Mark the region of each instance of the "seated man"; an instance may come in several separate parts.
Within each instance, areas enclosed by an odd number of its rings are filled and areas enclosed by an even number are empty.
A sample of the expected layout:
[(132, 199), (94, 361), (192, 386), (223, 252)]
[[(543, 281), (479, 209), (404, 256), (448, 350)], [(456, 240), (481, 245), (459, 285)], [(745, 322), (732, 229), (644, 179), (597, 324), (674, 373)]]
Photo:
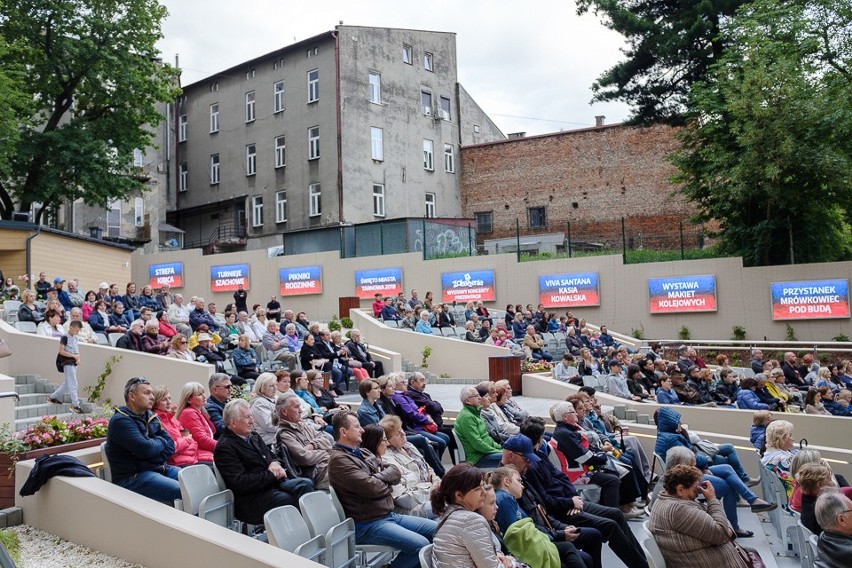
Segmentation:
[(299, 398), (293, 394), (280, 397), (276, 401), (273, 421), (279, 428), (276, 438), (277, 447), (283, 447), (287, 450), (290, 460), (295, 467), (299, 469), (301, 476), (311, 479), (316, 489), (327, 490), (329, 486), (328, 473), (328, 466), (332, 442), (326, 434), (303, 421), (301, 415), (302, 410)]
[(206, 324), (213, 332), (218, 331), (218, 326), (210, 314), (205, 311), (205, 299), (200, 297), (195, 299), (194, 309), (189, 312), (189, 324), (192, 330), (196, 330), (201, 323)]
[(130, 330), (125, 333), (123, 337), (119, 338), (115, 346), (118, 348), (135, 351), (143, 351), (142, 338), (144, 327), (144, 320), (138, 319), (132, 322)]
[(313, 483), (308, 479), (295, 476), (295, 471), (287, 471), (286, 465), (278, 461), (257, 432), (253, 432), (253, 420), (248, 402), (242, 399), (236, 399), (226, 403), (223, 415), (225, 428), (216, 445), (214, 452), (214, 462), (224, 481), (227, 488), (233, 491), (235, 498), (235, 515), (238, 520), (253, 524), (262, 524), (264, 513), (273, 508), (285, 505), (298, 506), (298, 501), (301, 496), (314, 490)]
[(88, 322), (83, 321), (82, 313), (82, 309), (78, 307), (72, 307), (69, 313), (69, 319), (62, 325), (67, 333), (71, 321), (80, 321), (83, 327), (78, 334), (78, 341), (85, 343), (97, 343), (97, 337)]
[(449, 447), (453, 449), (455, 445), (451, 426), (445, 426), (443, 420), (443, 414), (444, 410), (440, 402), (433, 400), (431, 396), (425, 392), (427, 382), (425, 376), (420, 372), (415, 372), (408, 376), (408, 387), (405, 393), (414, 403), (418, 409), (422, 408), (426, 415), (428, 415), (438, 427), (438, 431), (447, 435)]
[(208, 415), (216, 429), (214, 436), (217, 440), (224, 430), (223, 414), (225, 405), (231, 400), (231, 388), (232, 384), (229, 375), (222, 373), (214, 373), (210, 378), (208, 383), (210, 394), (205, 406)]
[[(198, 336), (198, 344), (193, 350), (196, 356), (199, 361), (214, 365), (217, 372), (222, 372), (224, 369), (224, 362), (227, 356), (219, 350), (217, 346), (212, 343), (212, 336), (207, 333), (200, 333)], [(204, 356), (204, 359), (199, 359)]]
[(384, 369), (381, 361), (373, 361), (372, 357), (369, 352), (365, 344), (361, 343), (361, 331), (353, 328), (350, 332), (350, 339), (345, 345), (352, 359), (359, 362), (362, 366), (373, 377), (379, 377), (384, 375)]
[(399, 321), (401, 318), (399, 314), (393, 304), (393, 297), (389, 297), (385, 299), (385, 304), (380, 313), (381, 319), (386, 321), (389, 320)]
[(270, 359), (280, 361), (286, 365), (289, 371), (293, 371), (296, 366), (297, 355), (289, 349), (285, 341), (285, 337), (280, 331), (279, 324), (273, 320), (268, 320), (267, 325), (267, 329), (262, 338), (263, 347), (266, 351)]
[(174, 296), (173, 301), (168, 308), (168, 315), (169, 323), (175, 327), (179, 333), (189, 337), (192, 330), (189, 324), (189, 319), (190, 309), (184, 303), (183, 295), (178, 293)]
[(117, 407), (110, 420), (107, 435), (106, 452), (112, 475), (112, 483), (150, 498), (170, 504), (181, 497), (178, 475), (179, 469), (166, 463), (175, 451), (174, 441), (152, 411), (154, 399), (152, 385), (143, 377), (134, 377), (127, 382), (124, 390), (125, 406)]
[(481, 403), (482, 397), (474, 386), (466, 386), (461, 389), (460, 397), (463, 407), (459, 412), (454, 426), (454, 430), (462, 445), (466, 456), (466, 462), (481, 468), (495, 468), (500, 466), (502, 457), (502, 447), (492, 439), (488, 432), (484, 421), (481, 416)]
[(401, 550), (390, 566), (394, 568), (415, 568), (419, 566), (418, 551), (430, 543), (437, 526), (433, 520), (394, 513), (392, 486), (400, 482), (401, 473), (398, 468), (383, 464), (381, 460), (368, 451), (360, 448), (363, 430), (353, 412), (341, 411), (332, 418), (333, 436), (336, 442), (331, 451), (329, 467), (329, 477), (346, 515), (355, 521), (356, 543), (385, 545)]
[(818, 497), (815, 507), (815, 513), (818, 524), (822, 527), (823, 531), (819, 538), (817, 553), (817, 557), (814, 564), (815, 568), (841, 568), (849, 565), (849, 556), (852, 552), (852, 500), (841, 493), (835, 492), (824, 492)]

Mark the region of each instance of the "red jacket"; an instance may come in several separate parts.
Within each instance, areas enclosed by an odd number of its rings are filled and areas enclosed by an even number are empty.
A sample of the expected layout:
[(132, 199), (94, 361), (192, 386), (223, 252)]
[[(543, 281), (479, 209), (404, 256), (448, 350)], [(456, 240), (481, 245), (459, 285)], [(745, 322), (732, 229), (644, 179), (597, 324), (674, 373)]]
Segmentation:
[(165, 429), (173, 439), (175, 444), (175, 452), (168, 460), (168, 464), (179, 467), (194, 465), (198, 463), (198, 443), (190, 436), (183, 436), (181, 432), (183, 428), (181, 424), (175, 419), (173, 413), (159, 410), (154, 410), (155, 414), (159, 417), (161, 423)]
[(198, 461), (213, 462), (213, 451), (216, 445), (216, 441), (213, 437), (216, 429), (209, 417), (201, 411), (188, 405), (180, 414), (179, 419), (180, 424), (191, 433), (193, 438), (198, 443)]

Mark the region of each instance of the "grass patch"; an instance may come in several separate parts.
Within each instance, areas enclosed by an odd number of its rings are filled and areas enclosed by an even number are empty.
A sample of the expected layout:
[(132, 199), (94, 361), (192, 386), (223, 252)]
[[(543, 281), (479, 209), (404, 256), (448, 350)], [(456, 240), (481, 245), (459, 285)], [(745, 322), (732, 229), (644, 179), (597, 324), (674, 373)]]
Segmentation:
[(10, 530), (0, 530), (0, 541), (6, 549), (14, 562), (20, 566), (20, 541), (17, 534)]
[[(626, 256), (626, 264), (644, 263), (717, 258), (726, 257), (713, 247), (703, 249), (685, 249), (682, 255), (680, 250), (664, 250), (644, 249), (628, 250)], [(572, 251), (570, 258), (567, 253), (557, 253), (521, 254), (521, 262), (560, 259), (617, 255), (621, 255), (621, 251), (609, 248), (593, 250)]]

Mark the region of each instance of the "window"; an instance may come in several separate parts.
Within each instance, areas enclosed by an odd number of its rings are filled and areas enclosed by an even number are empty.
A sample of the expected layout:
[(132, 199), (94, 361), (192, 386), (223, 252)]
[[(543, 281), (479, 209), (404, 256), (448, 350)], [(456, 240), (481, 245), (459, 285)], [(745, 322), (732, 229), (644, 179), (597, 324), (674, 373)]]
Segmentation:
[(425, 51), (423, 60), (424, 70), (432, 72), (433, 70), (433, 54)]
[(219, 89), (219, 84), (218, 82), (215, 82), (211, 83), (209, 88), (210, 92), (217, 92)]
[(455, 173), (455, 162), (454, 149), (453, 145), (449, 144), (444, 144), (444, 167), (446, 172), (451, 173)]
[(252, 198), (252, 227), (261, 227), (263, 224), (263, 196), (256, 196)]
[(402, 50), (402, 54), (403, 62), (406, 64), (413, 65), (413, 51), (411, 45), (403, 45)]
[(431, 116), (432, 110), (432, 94), (425, 91), (421, 91), (421, 102), (422, 110), (423, 114), (427, 116)]
[(381, 104), (381, 75), (377, 73), (369, 73), (369, 99), (371, 103)]
[(529, 219), (529, 228), (532, 229), (546, 228), (546, 224), (545, 207), (530, 207), (528, 211)]
[(218, 184), (220, 180), (220, 167), (219, 154), (212, 154), (210, 160), (210, 185)]
[(373, 190), (373, 215), (379, 217), (385, 217), (385, 188), (383, 184), (374, 183), (372, 186)]
[(275, 137), (275, 167), (278, 168), (286, 166), (285, 151), (285, 136)]
[(473, 128), (474, 133), (480, 133), (480, 126), (475, 124), (474, 123)]
[(309, 184), (309, 216), (313, 217), (321, 215), (321, 189), (320, 184)]
[(133, 150), (133, 163), (134, 167), (142, 167), (144, 164), (144, 152), (140, 149), (137, 148)]
[(431, 171), (434, 169), (433, 146), (433, 141), (425, 139), (423, 141), (423, 164), (425, 169)]
[(318, 69), (314, 69), (307, 73), (308, 81), (308, 103), (316, 102), (319, 98), (319, 73)]
[(439, 112), (439, 118), (449, 121), (451, 120), (451, 106), (450, 99), (446, 97), (441, 96), (439, 99), (439, 103), (440, 107)]
[(246, 176), (252, 176), (256, 174), (257, 167), (257, 163), (256, 144), (251, 144), (246, 146)]
[(382, 161), (383, 159), (383, 131), (381, 128), (371, 127), (371, 154), (373, 160)]
[(426, 217), (431, 218), (436, 217), (436, 197), (435, 193), (426, 193), (425, 195)]
[(108, 202), (107, 219), (107, 236), (115, 238), (120, 236), (121, 212), (121, 201), (117, 199), (114, 199)]
[(493, 212), (478, 212), (480, 213), (475, 213), (475, 216), (477, 225), (477, 234), (484, 233), (491, 233), (493, 230)]
[(306, 50), (306, 57), (312, 57), (317, 55), (318, 53), (318, 49), (317, 47), (313, 47)]
[(253, 68), (246, 72), (246, 80), (257, 77), (256, 76), (256, 70)]
[(309, 146), (308, 151), (308, 160), (318, 159), (320, 157), (319, 134), (319, 126), (315, 126), (308, 129)]
[(256, 108), (255, 93), (256, 92), (252, 91), (245, 94), (245, 122), (253, 122), (256, 118)]
[(218, 103), (213, 103), (215, 104), (210, 105), (210, 133), (214, 133), (219, 131), (219, 107)]
[(187, 139), (187, 127), (188, 123), (187, 114), (179, 115), (178, 138), (178, 142), (185, 142)]
[(275, 114), (284, 110), (284, 81), (279, 81), (273, 84), (273, 110)]
[(141, 197), (136, 197), (134, 201), (134, 224), (136, 227), (140, 227), (144, 226), (144, 199)]
[(184, 192), (188, 190), (188, 164), (186, 162), (179, 164), (178, 192)]
[(287, 221), (287, 200), (286, 191), (277, 191), (275, 196), (276, 200), (276, 223), (282, 223)]

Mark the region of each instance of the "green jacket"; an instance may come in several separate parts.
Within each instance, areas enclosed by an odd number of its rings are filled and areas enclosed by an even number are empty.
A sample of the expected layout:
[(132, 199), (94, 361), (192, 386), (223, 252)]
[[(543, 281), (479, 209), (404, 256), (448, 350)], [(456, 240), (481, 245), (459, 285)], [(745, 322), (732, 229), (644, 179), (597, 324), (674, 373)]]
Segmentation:
[(480, 415), (481, 408), (464, 404), (458, 414), (455, 421), (454, 430), (461, 442), (466, 456), (466, 462), (474, 465), (488, 454), (501, 452), (502, 448), (489, 435), (484, 422)]
[(558, 551), (554, 543), (549, 540), (546, 534), (537, 529), (531, 518), (526, 517), (509, 526), (504, 537), (504, 541), (509, 551), (519, 560), (532, 567), (541, 568), (560, 568), (560, 560)]

